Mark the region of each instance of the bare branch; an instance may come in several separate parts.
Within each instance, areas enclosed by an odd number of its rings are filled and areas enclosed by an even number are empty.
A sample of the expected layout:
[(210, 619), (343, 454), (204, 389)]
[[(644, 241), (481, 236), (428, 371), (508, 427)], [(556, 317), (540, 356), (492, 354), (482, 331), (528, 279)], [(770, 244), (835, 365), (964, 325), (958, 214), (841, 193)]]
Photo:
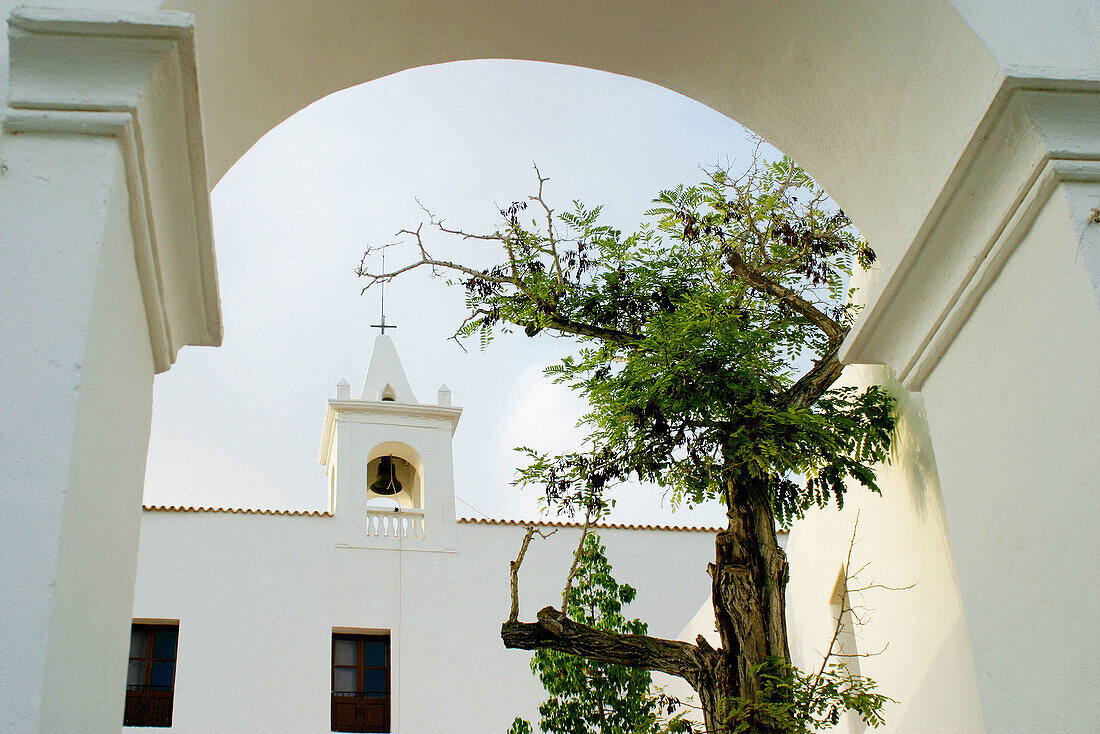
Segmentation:
[[(846, 589), (841, 602), (841, 608), (837, 615), (832, 637), (819, 669), (812, 682), (806, 700), (805, 713), (807, 717), (812, 706), (814, 694), (827, 666), (829, 660), (836, 655), (835, 650), (837, 641), (843, 628), (843, 622), (848, 603), (848, 594)], [(852, 552), (855, 544), (859, 518), (859, 512), (857, 511), (855, 522), (853, 526), (853, 531), (844, 565), (845, 583), (847, 582)]]
[[(401, 274), (423, 266), (447, 269), (489, 282), (513, 285), (522, 290), (522, 284), (517, 278), (505, 276), (497, 276), (450, 261), (434, 259), (429, 255), (423, 242), (421, 231), (424, 225), (420, 225), (414, 230), (403, 229), (397, 234), (410, 236), (414, 238), (421, 255), (420, 260), (395, 270), (381, 273), (372, 273), (366, 269), (366, 258), (373, 252), (383, 248), (370, 248), (365, 252), (357, 272), (358, 276), (369, 278), (368, 285), (363, 288), (363, 293), (376, 283), (388, 281)], [(450, 232), (454, 234), (462, 234), (458, 232)]]
[(873, 652), (841, 653), (834, 653), (832, 657), (841, 658), (852, 658), (875, 657), (884, 654), (887, 650), (889, 646), (889, 642), (886, 642), (881, 649)]
[(849, 590), (852, 594), (874, 589), (878, 589), (892, 591), (898, 591), (909, 590), (915, 587), (917, 584), (915, 583), (900, 587), (894, 587), (875, 583), (871, 583), (861, 587), (852, 588)]
[(567, 611), (568, 607), (572, 584), (577, 572), (587, 536), (588, 536), (591, 522), (591, 508), (586, 508), (585, 520), (577, 547), (575, 551), (572, 563), (568, 573), (562, 597), (562, 609)]
[(530, 196), (529, 200), (537, 202), (543, 209), (545, 214), (547, 230), (547, 240), (550, 246), (549, 253), (552, 257), (559, 290), (564, 287), (564, 278), (557, 248), (557, 241), (554, 235), (553, 220), (553, 211), (546, 203), (543, 197), (544, 184), (550, 179), (542, 177), (537, 165), (533, 164), (538, 182), (538, 191), (536, 195)]
[(533, 525), (528, 525), (516, 559), (509, 564), (510, 574), (511, 605), (508, 623), (514, 623), (518, 620), (519, 608), (518, 573), (533, 536), (537, 534), (544, 539), (556, 533), (557, 529), (548, 533), (539, 529)]
[(496, 233), (489, 235), (484, 235), (469, 233), (462, 230), (452, 229), (445, 226), (443, 219), (435, 220), (433, 219), (430, 223), (443, 233), (459, 237), (464, 240), (503, 241), (506, 239), (502, 234)]

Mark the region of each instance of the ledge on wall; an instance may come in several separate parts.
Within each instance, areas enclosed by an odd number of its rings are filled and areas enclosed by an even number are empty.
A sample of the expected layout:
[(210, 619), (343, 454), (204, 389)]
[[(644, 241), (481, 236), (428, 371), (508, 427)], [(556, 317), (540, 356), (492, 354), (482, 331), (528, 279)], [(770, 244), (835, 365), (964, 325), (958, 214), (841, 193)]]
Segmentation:
[(896, 262), (886, 267), (864, 311), (839, 351), (844, 364), (886, 364), (893, 367), (907, 390), (918, 392), (1009, 258), (1059, 182), (1100, 182), (1100, 82), (1089, 80), (1020, 78), (1006, 77), (918, 233)]
[(10, 87), (2, 125), (7, 134), (30, 133), (115, 137), (122, 149), (130, 202), (130, 225), (156, 372), (169, 369), (182, 345), (220, 345), (222, 329), (194, 48), (194, 19), (190, 14), (175, 12), (136, 13), (109, 9), (61, 9), (21, 6), (9, 16)]

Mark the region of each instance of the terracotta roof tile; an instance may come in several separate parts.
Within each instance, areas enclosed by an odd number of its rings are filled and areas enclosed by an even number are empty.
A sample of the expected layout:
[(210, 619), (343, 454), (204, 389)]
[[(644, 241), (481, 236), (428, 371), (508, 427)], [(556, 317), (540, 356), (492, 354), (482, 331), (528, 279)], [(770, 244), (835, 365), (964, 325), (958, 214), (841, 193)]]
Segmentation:
[(283, 510), (244, 508), (206, 507), (166, 505), (143, 505), (143, 510), (148, 511), (228, 513), (242, 514), (323, 517), (332, 517), (334, 513), (327, 511), (311, 510)]
[[(543, 527), (582, 528), (584, 523), (540, 520), (530, 521), (473, 518), (457, 518), (458, 523), (493, 525), (506, 525), (521, 526), (534, 525)], [(717, 532), (723, 528), (717, 527), (707, 527), (685, 526), (624, 524), (616, 523), (597, 523), (590, 526), (594, 529), (616, 529), (672, 531)]]
[[(222, 513), (291, 516), (318, 517), (333, 517), (333, 512), (314, 510), (287, 510), (269, 509), (163, 505), (143, 505), (144, 511), (207, 513)], [(577, 522), (571, 522), (540, 520), (529, 521), (459, 517), (456, 522), (467, 524), (516, 526), (538, 525), (542, 527), (581, 528), (584, 524)], [(614, 529), (702, 532), (715, 533), (724, 528), (716, 527), (636, 524), (608, 523), (598, 523), (591, 526), (596, 529)], [(777, 531), (785, 535), (787, 531)]]

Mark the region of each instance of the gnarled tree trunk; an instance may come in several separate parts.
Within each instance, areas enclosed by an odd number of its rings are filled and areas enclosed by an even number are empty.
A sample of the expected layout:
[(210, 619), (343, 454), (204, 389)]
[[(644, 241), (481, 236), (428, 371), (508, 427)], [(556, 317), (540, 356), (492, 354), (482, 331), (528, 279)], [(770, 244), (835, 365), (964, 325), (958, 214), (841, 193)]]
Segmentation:
[(604, 662), (654, 670), (684, 678), (698, 694), (707, 733), (716, 734), (726, 731), (724, 711), (733, 697), (754, 701), (760, 696), (759, 680), (749, 671), (775, 657), (790, 661), (783, 604), (789, 571), (785, 554), (778, 544), (769, 498), (763, 485), (748, 480), (729, 483), (727, 501), (728, 527), (717, 535), (715, 560), (708, 569), (712, 579), (712, 599), (721, 647), (716, 650), (700, 635), (694, 645), (685, 642), (605, 632), (575, 622), (551, 606), (539, 611), (535, 624), (510, 620), (502, 626), (502, 638), (506, 647), (526, 650), (549, 648)]
[(759, 679), (750, 671), (773, 658), (790, 659), (785, 618), (785, 591), (789, 573), (785, 552), (778, 545), (774, 521), (766, 489), (759, 482), (730, 480), (727, 490), (727, 528), (716, 536), (716, 561), (708, 567), (712, 581), (712, 599), (721, 647), (717, 653), (724, 658), (723, 663), (714, 673), (714, 692), (706, 692), (697, 687), (708, 731), (721, 731), (723, 699), (737, 697), (754, 702), (760, 695)]

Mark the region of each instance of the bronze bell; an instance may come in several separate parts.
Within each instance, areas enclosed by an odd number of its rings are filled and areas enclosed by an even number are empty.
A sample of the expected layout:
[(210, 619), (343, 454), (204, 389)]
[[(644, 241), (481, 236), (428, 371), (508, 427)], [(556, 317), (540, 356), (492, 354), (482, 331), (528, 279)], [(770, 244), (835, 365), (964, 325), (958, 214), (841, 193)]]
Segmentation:
[(397, 478), (397, 469), (392, 456), (384, 456), (379, 459), (377, 478), (370, 486), (371, 491), (379, 495), (394, 495), (402, 491), (402, 484)]

